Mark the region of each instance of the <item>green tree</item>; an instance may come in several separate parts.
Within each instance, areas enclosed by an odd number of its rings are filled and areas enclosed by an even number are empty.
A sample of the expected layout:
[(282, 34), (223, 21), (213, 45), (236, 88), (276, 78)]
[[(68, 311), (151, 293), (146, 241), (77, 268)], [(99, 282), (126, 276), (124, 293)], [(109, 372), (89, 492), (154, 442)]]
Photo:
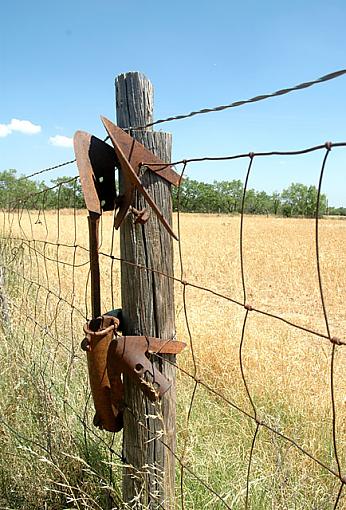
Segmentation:
[(331, 215), (335, 215), (346, 216), (346, 207), (329, 207), (328, 210), (328, 214)]
[(216, 192), (219, 196), (219, 206), (220, 212), (231, 213), (235, 212), (240, 210), (242, 198), (243, 188), (243, 183), (239, 180), (234, 180), (230, 181), (214, 181), (213, 185)]
[(256, 201), (256, 191), (253, 189), (248, 189), (246, 192), (245, 196), (244, 207), (244, 212), (248, 214), (255, 214), (257, 206)]
[(275, 215), (276, 215), (279, 213), (281, 206), (281, 197), (280, 193), (276, 192), (273, 192), (270, 198), (271, 206), (270, 212)]
[[(174, 210), (178, 210), (178, 204), (182, 212), (217, 212), (220, 208), (220, 196), (215, 189), (213, 184), (204, 183), (186, 178), (181, 184), (180, 189), (173, 189), (173, 202)], [(179, 198), (179, 204), (178, 203), (178, 196)]]
[(13, 208), (22, 206), (30, 208), (34, 207), (37, 199), (35, 196), (42, 188), (42, 184), (33, 181), (29, 179), (16, 178), (16, 170), (10, 169), (0, 172), (0, 207), (3, 208), (11, 207)]
[[(47, 187), (47, 191), (45, 193), (45, 206), (48, 208), (84, 208), (85, 206), (82, 190), (79, 180), (75, 180), (71, 181), (71, 177), (63, 176), (52, 180), (52, 185)], [(53, 187), (53, 189), (49, 188)]]
[(255, 193), (256, 200), (255, 203), (256, 207), (255, 212), (257, 214), (269, 214), (271, 209), (271, 200), (269, 195), (265, 192), (264, 191), (260, 191)]
[[(284, 190), (281, 195), (282, 207), (283, 216), (305, 216), (312, 217), (316, 214), (317, 198), (317, 188), (314, 186), (307, 187), (306, 185), (298, 183), (292, 183), (289, 187)], [(319, 210), (320, 215), (326, 214), (327, 200), (326, 195), (322, 194), (320, 195)]]
[[(24, 207), (32, 209), (53, 208), (74, 208), (72, 207), (81, 208), (85, 207), (81, 186), (78, 180), (72, 181), (70, 177), (63, 176), (53, 180), (51, 185), (48, 185), (42, 181), (38, 182), (21, 177), (17, 177), (16, 170), (11, 169), (0, 172), (0, 208), (9, 208)], [(51, 189), (49, 189), (53, 186), (58, 186)]]

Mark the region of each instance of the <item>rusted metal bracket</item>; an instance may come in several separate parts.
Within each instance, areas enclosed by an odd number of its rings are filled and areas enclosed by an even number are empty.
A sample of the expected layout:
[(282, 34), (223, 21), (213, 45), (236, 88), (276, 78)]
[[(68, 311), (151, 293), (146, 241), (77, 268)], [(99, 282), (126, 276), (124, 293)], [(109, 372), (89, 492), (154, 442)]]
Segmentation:
[(125, 408), (123, 382), (123, 374), (128, 374), (139, 386), (145, 395), (152, 401), (158, 400), (170, 389), (171, 384), (149, 359), (150, 354), (156, 353), (169, 354), (178, 354), (186, 347), (186, 343), (170, 340), (161, 340), (153, 337), (137, 336), (115, 336), (119, 325), (119, 319), (113, 316), (104, 315), (87, 323), (84, 327), (85, 336), (81, 346), (87, 353), (88, 365), (91, 389), (96, 413), (94, 419), (94, 425), (102, 429), (112, 432), (120, 431), (123, 426), (123, 412)]
[(138, 384), (144, 394), (152, 401), (154, 401), (162, 397), (171, 386), (171, 382), (167, 380), (149, 359), (149, 355), (154, 353), (171, 354), (178, 354), (186, 347), (186, 343), (170, 340), (161, 340), (153, 337), (137, 336), (121, 336), (114, 339), (109, 346), (107, 361), (107, 369), (110, 383), (116, 385), (117, 381), (121, 374), (126, 373)]

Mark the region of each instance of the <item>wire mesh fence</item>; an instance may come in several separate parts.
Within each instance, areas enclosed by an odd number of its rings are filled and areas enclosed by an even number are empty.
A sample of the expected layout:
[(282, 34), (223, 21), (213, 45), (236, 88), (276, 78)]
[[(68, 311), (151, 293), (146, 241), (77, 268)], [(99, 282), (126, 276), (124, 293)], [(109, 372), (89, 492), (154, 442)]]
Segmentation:
[[(246, 237), (246, 227), (259, 230), (259, 218), (216, 216), (198, 217), (176, 214), (179, 237), (176, 275), (162, 275), (176, 281), (178, 336), (189, 341), (189, 351), (178, 366), (178, 405), (182, 407), (179, 417), (177, 462), (180, 466), (181, 508), (196, 508), (204, 502), (216, 508), (258, 505), (257, 484), (266, 508), (265, 486), (278, 484), (276, 497), (293, 497), (295, 485), (290, 477), (300, 478), (301, 498), (311, 485), (311, 508), (314, 500), (335, 509), (342, 499), (344, 453), (342, 358), (341, 350), (344, 345), (341, 299), (329, 314), (328, 307), (336, 290), (328, 286), (330, 275), (324, 274), (320, 243), (321, 229), (326, 242), (330, 229), (343, 228), (342, 222), (320, 219), (318, 205), (314, 222), (314, 257), (311, 240), (303, 249), (309, 250), (311, 267), (303, 266), (315, 286), (313, 307), (309, 314), (298, 292), (290, 290), (295, 302), (287, 314), (284, 301), (276, 302), (275, 288), (269, 292), (275, 297), (265, 306), (253, 294), (271, 285), (290, 287), (280, 279), (280, 271), (286, 267), (286, 260), (269, 275), (261, 253), (256, 264), (259, 244)], [(100, 477), (104, 482), (106, 497), (114, 497), (112, 485), (124, 461), (119, 438), (99, 431), (92, 426), (92, 410), (83, 354), (79, 348), (83, 323), (90, 317), (89, 294), (89, 262), (85, 211), (75, 208), (73, 188), (69, 187), (71, 208), (61, 209), (58, 203), (70, 180), (57, 185), (57, 209), (45, 210), (45, 192), (23, 197), (2, 213), (1, 258), (7, 280), (6, 293), (8, 297), (11, 321), (7, 351), (10, 377), (17, 387), (12, 395), (7, 395), (1, 416), (3, 434), (10, 439), (6, 447), (20, 446), (19, 456), (41, 455), (56, 473), (61, 469), (61, 457), (72, 455), (72, 459), (85, 474), (74, 483), (64, 481), (72, 495), (65, 495), (64, 482), (52, 479), (53, 485), (43, 490), (57, 490), (57, 496), (79, 499), (84, 491), (85, 506), (96, 504), (83, 486), (83, 477)], [(112, 214), (103, 215), (100, 251), (104, 311), (120, 306), (119, 275), (120, 261)], [(311, 230), (311, 220), (263, 219), (262, 233), (269, 235), (274, 221), (288, 223), (287, 235), (298, 234), (289, 222), (301, 221), (299, 228)], [(345, 144), (328, 144), (310, 149), (322, 153), (319, 194), (330, 149), (344, 150)], [(244, 210), (248, 182), (257, 154), (249, 154), (247, 158), (242, 205)], [(199, 236), (192, 248), (186, 239), (197, 226), (194, 221), (201, 222), (204, 243)], [(303, 395), (293, 389), (297, 382), (289, 374), (304, 378), (302, 371), (308, 373)], [(253, 272), (253, 263), (261, 270), (256, 282), (248, 283), (247, 259)], [(101, 475), (88, 463), (91, 449), (101, 460)], [(218, 223), (230, 246), (218, 243), (213, 230)], [(12, 408), (11, 398), (20, 401), (22, 420)], [(265, 352), (274, 351), (266, 361), (258, 352), (262, 343)], [(265, 246), (269, 260), (273, 249), (268, 236)], [(182, 162), (182, 175), (194, 160)], [(296, 356), (289, 370), (285, 356)], [(325, 493), (312, 493), (316, 482)], [(300, 262), (303, 253), (289, 254)], [(223, 272), (221, 279), (209, 266)], [(36, 396), (26, 392), (26, 388), (37, 391)], [(213, 471), (223, 473), (219, 482)], [(280, 244), (274, 256), (282, 256)], [(274, 244), (280, 242), (277, 234), (272, 240)], [(336, 272), (344, 270), (334, 262)], [(294, 494), (299, 508), (300, 496)], [(298, 153), (284, 153), (288, 158)], [(231, 452), (235, 458), (226, 460)]]
[[(244, 160), (244, 176), (240, 215), (194, 215), (180, 213), (179, 189), (175, 220), (179, 239), (175, 246), (175, 274), (159, 274), (174, 281), (177, 337), (188, 342), (188, 349), (177, 360), (177, 394), (176, 507), (184, 509), (290, 508), (345, 509), (344, 491), (346, 382), (344, 377), (345, 355), (345, 232), (344, 222), (320, 217), (320, 196), (332, 152), (345, 152), (346, 143), (328, 143), (295, 151), (241, 154), (218, 158), (187, 159), (174, 163), (183, 178), (189, 168), (202, 160), (217, 166), (218, 161), (229, 161)], [(95, 429), (84, 353), (80, 349), (83, 325), (90, 316), (90, 269), (86, 211), (77, 207), (76, 197), (77, 177), (25, 197), (7, 197), (8, 208), (1, 210), (0, 263), (5, 275), (5, 285), (1, 281), (2, 329), (0, 420), (0, 435), (3, 453), (0, 463), (0, 508), (125, 508), (121, 495), (122, 468), (127, 462), (122, 450), (121, 434), (112, 434)], [(317, 200), (314, 219), (249, 216), (244, 213), (250, 179), (259, 160), (279, 156), (289, 159), (301, 158), (309, 153), (320, 157), (317, 180)], [(112, 213), (103, 213), (99, 249), (103, 312), (120, 306), (120, 265), (134, 263), (119, 256), (119, 240)], [(138, 271), (159, 272), (155, 267), (137, 266)], [(168, 447), (157, 431), (155, 437)]]

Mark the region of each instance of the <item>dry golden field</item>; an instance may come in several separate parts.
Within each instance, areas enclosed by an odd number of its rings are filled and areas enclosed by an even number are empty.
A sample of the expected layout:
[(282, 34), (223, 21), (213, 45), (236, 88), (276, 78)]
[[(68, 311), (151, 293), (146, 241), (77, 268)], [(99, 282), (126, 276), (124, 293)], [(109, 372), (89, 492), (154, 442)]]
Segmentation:
[[(181, 283), (176, 283), (175, 300), (177, 337), (190, 345), (179, 360), (182, 368), (211, 387), (216, 394), (199, 385), (191, 407), (194, 381), (182, 373), (178, 373), (178, 452), (185, 452), (185, 461), (225, 499), (230, 508), (242, 508), (250, 448), (255, 428), (253, 422), (227, 404), (223, 397), (252, 415), (253, 410), (241, 376), (239, 352), (245, 313), (244, 307), (227, 299), (244, 302), (240, 266), (240, 218), (235, 216), (184, 214), (180, 217), (183, 279), (190, 283), (186, 288), (186, 310), (192, 338), (188, 335)], [(21, 324), (30, 325), (29, 315), (36, 322), (36, 335), (45, 328), (44, 340), (37, 341), (47, 362), (61, 364), (71, 380), (84, 372), (85, 360), (78, 350), (84, 321), (90, 314), (90, 292), (88, 286), (88, 251), (88, 238), (86, 212), (73, 213), (67, 210), (42, 214), (32, 212), (0, 218), (5, 234), (17, 239), (8, 246), (6, 258), (12, 270), (24, 274), (27, 281), (16, 280), (17, 291), (11, 296), (13, 313), (21, 312)], [(242, 353), (245, 379), (259, 419), (290, 438), (333, 470), (337, 471), (333, 442), (331, 384), (332, 345), (329, 340), (303, 331), (275, 318), (250, 310), (245, 326)], [(246, 303), (259, 310), (320, 333), (327, 334), (317, 276), (314, 220), (248, 216), (244, 218), (243, 254), (246, 296)], [(254, 450), (249, 488), (254, 508), (333, 508), (340, 483), (291, 444), (260, 426)], [(331, 336), (346, 340), (345, 298), (346, 294), (346, 221), (323, 219), (319, 223), (320, 263), (324, 297)], [(112, 215), (104, 214), (102, 221), (101, 251), (102, 305), (104, 311), (121, 306), (119, 290), (120, 263), (105, 255), (119, 256), (118, 233), (112, 231)], [(346, 378), (344, 374), (346, 347), (338, 345), (335, 349), (333, 381), (335, 395), (337, 452), (342, 469), (346, 467)], [(199, 490), (195, 481), (185, 476), (188, 508), (228, 508), (203, 489)], [(69, 364), (64, 349), (56, 345), (50, 354), (50, 333), (77, 355), (73, 365)], [(179, 245), (175, 242), (175, 275), (180, 278)], [(338, 508), (346, 508), (341, 497)], [(190, 423), (185, 422), (191, 408)], [(32, 350), (36, 342), (30, 339)]]

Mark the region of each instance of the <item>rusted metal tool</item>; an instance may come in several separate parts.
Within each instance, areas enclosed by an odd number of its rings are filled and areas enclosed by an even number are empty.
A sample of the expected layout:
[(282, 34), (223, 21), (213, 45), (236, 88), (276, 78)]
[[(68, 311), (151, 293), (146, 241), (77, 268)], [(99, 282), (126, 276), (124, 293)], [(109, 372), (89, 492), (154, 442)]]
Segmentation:
[(144, 188), (137, 174), (138, 174), (142, 166), (146, 166), (172, 184), (178, 185), (180, 177), (171, 167), (163, 162), (139, 143), (105, 117), (100, 117), (110, 137), (121, 168), (124, 184), (124, 192), (119, 198), (117, 203), (119, 210), (115, 219), (115, 229), (119, 227), (125, 217), (127, 212), (131, 206), (135, 189), (141, 193), (167, 231), (178, 241), (177, 237), (159, 209), (156, 204)]
[[(166, 379), (163, 375), (151, 362), (148, 356), (153, 353), (172, 354), (178, 354), (186, 347), (186, 343), (170, 340), (163, 340), (152, 337), (138, 336), (121, 336), (114, 339), (109, 346), (107, 360), (107, 370), (109, 379), (112, 387), (116, 387), (119, 377), (124, 373), (130, 375), (134, 381), (138, 384), (145, 395), (152, 401), (162, 397), (171, 386), (171, 382)], [(119, 402), (118, 407), (122, 409), (122, 395), (119, 394)]]
[(172, 340), (162, 340), (154, 337), (136, 336), (116, 336), (120, 320), (113, 316), (104, 315), (87, 323), (84, 327), (85, 338), (82, 343), (82, 347), (87, 353), (89, 374), (92, 394), (96, 412), (93, 423), (100, 428), (112, 432), (119, 432), (123, 426), (123, 412), (126, 406), (124, 401), (123, 374), (129, 375), (151, 401), (155, 401), (162, 397), (169, 389), (171, 384), (149, 359), (149, 355), (154, 353), (169, 354), (178, 354), (186, 347), (185, 343)]
[[(92, 318), (84, 327), (85, 337), (81, 346), (87, 353), (88, 368), (92, 395), (96, 412), (93, 424), (103, 429), (113, 432), (121, 430), (123, 423), (123, 413), (124, 407), (122, 374), (129, 374), (140, 386), (146, 396), (152, 400), (159, 398), (169, 389), (170, 383), (153, 365), (149, 359), (149, 354), (155, 352), (176, 354), (186, 347), (184, 343), (141, 336), (118, 336), (117, 331), (120, 327), (121, 310), (115, 310), (101, 316), (101, 300), (99, 254), (99, 222), (103, 211), (119, 209), (116, 218), (116, 228), (120, 226), (128, 210), (132, 210), (137, 222), (144, 223), (148, 218), (147, 208), (139, 212), (131, 206), (135, 189), (142, 193), (147, 201), (167, 230), (175, 237), (174, 233), (151, 198), (143, 187), (136, 172), (140, 171), (142, 160), (148, 165), (155, 165), (154, 171), (173, 184), (177, 184), (180, 178), (173, 170), (114, 124), (103, 118), (104, 123), (111, 137), (114, 148), (97, 138), (83, 131), (76, 132), (74, 139), (75, 152), (84, 198), (88, 211)], [(116, 166), (122, 172), (125, 185), (125, 193), (119, 197), (116, 192), (115, 173)]]
[[(111, 387), (107, 373), (107, 355), (109, 345), (119, 324), (119, 318), (108, 316), (101, 317), (101, 301), (99, 255), (99, 223), (102, 211), (114, 209), (116, 193), (115, 182), (115, 167), (117, 159), (113, 149), (109, 145), (86, 132), (79, 131), (74, 134), (74, 147), (84, 198), (89, 214), (88, 219), (89, 233), (91, 296), (92, 320), (87, 322), (84, 328), (85, 337), (82, 343), (82, 347), (87, 353), (87, 357), (90, 385), (96, 412), (94, 419), (94, 424), (109, 431), (115, 432), (121, 430), (123, 421), (121, 411), (111, 404), (114, 400)], [(122, 382), (113, 378), (113, 390), (118, 394)]]
[(101, 315), (100, 275), (98, 247), (99, 239), (99, 222), (102, 211), (113, 210), (115, 206), (116, 189), (115, 186), (115, 166), (117, 162), (116, 156), (112, 148), (107, 144), (101, 140), (83, 131), (77, 131), (74, 136), (74, 147), (84, 198), (89, 214), (88, 218), (89, 230), (90, 262), (91, 294), (92, 317), (96, 318)]
[(90, 384), (96, 413), (93, 421), (94, 425), (102, 429), (112, 432), (117, 432), (121, 430), (123, 426), (123, 415), (122, 410), (119, 404), (119, 397), (123, 392), (123, 385), (120, 376), (112, 375), (112, 381), (110, 381), (107, 369), (107, 359), (109, 347), (114, 337), (115, 332), (119, 325), (119, 319), (109, 316), (103, 316), (89, 321), (84, 327), (85, 338), (82, 343), (82, 348), (87, 352), (87, 356)]

